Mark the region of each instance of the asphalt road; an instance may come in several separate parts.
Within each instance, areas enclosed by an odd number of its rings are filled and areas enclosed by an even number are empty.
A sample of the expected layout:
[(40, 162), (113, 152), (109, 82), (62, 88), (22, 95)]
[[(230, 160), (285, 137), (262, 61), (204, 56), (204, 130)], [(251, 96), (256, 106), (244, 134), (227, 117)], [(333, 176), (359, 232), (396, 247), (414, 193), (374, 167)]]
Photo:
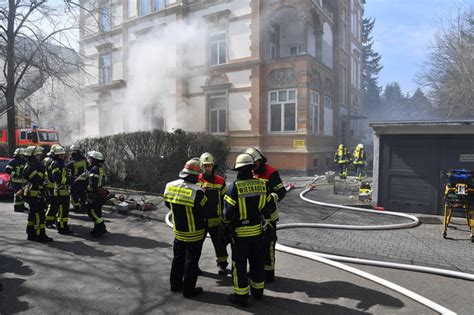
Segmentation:
[[(26, 214), (14, 213), (11, 203), (0, 203), (0, 280), (4, 288), (0, 295), (0, 314), (20, 313), (25, 314), (155, 314), (174, 313), (207, 314), (212, 313), (313, 314), (390, 314), (394, 313), (433, 314), (431, 310), (405, 297), (358, 277), (322, 264), (282, 253), (277, 254), (277, 281), (266, 286), (265, 297), (262, 301), (251, 300), (248, 309), (236, 308), (228, 303), (226, 296), (232, 292), (232, 278), (217, 276), (210, 239), (206, 241), (200, 264), (205, 273), (198, 281), (198, 285), (204, 287), (205, 293), (193, 299), (185, 299), (180, 295), (169, 291), (169, 273), (172, 256), (172, 231), (162, 222), (110, 214), (106, 215), (108, 229), (111, 233), (100, 239), (93, 239), (87, 234), (92, 227), (86, 215), (72, 214), (71, 223), (76, 234), (72, 236), (62, 236), (53, 231), (48, 232), (56, 241), (47, 245), (25, 241)], [(470, 314), (473, 309), (471, 305), (473, 283), (429, 275), (376, 268), (355, 266), (396, 282), (459, 313)]]

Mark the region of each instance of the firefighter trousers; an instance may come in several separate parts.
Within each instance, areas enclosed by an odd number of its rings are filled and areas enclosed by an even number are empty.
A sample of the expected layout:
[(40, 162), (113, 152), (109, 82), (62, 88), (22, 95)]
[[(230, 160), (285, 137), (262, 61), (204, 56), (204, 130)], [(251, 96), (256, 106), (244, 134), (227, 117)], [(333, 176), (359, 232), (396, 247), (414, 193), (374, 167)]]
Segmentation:
[[(248, 299), (249, 293), (257, 297), (261, 297), (263, 293), (265, 281), (264, 258), (263, 252), (264, 248), (264, 242), (263, 235), (257, 235), (259, 236), (243, 237), (236, 237), (234, 240), (234, 244), (231, 245), (232, 249), (232, 274), (235, 298), (245, 301)], [(250, 279), (250, 286), (247, 277), (247, 262), (249, 263)]]
[(29, 237), (39, 237), (45, 235), (45, 207), (44, 203), (42, 199), (37, 197), (26, 197), (26, 200), (29, 206), (30, 211), (28, 217), (26, 232)]
[(219, 226), (215, 226), (213, 227), (209, 227), (207, 231), (210, 234), (211, 240), (213, 244), (216, 256), (216, 262), (218, 266), (222, 268), (226, 268), (228, 265), (227, 258), (228, 260), (228, 255), (226, 247), (226, 244), (224, 244), (219, 236)]
[(271, 281), (274, 277), (275, 271), (275, 246), (277, 239), (276, 228), (277, 230), (277, 221), (270, 222), (270, 223), (273, 229), (272, 232), (272, 237), (265, 238), (265, 247), (264, 251), (265, 255), (265, 263), (264, 267), (266, 275), (267, 280)]
[(348, 173), (347, 164), (348, 163), (338, 163), (339, 169), (339, 175), (341, 179), (343, 179), (347, 178)]
[(47, 209), (46, 210), (46, 223), (49, 224), (56, 223), (57, 219), (58, 207), (57, 202), (57, 198), (55, 198), (54, 193), (54, 188), (45, 188), (46, 192), (46, 195), (45, 200)]
[(99, 200), (98, 198), (89, 199), (86, 205), (87, 213), (89, 217), (94, 223), (94, 229), (99, 225), (104, 225), (104, 220), (102, 216), (102, 204)]
[(22, 196), (16, 194), (17, 192), (23, 188), (23, 184), (19, 183), (13, 183), (12, 186), (14, 194), (14, 211), (21, 212), (24, 210), (24, 200)]
[(77, 210), (81, 211), (85, 211), (86, 207), (85, 207), (87, 200), (87, 196), (86, 189), (87, 185), (85, 181), (79, 181), (71, 185), (71, 203), (74, 209)]
[(55, 201), (57, 208), (57, 228), (59, 232), (64, 231), (68, 231), (69, 229), (68, 220), (69, 222), (69, 212), (70, 196), (68, 195), (65, 195), (61, 196), (55, 196)]
[(171, 290), (174, 291), (183, 290), (183, 295), (188, 296), (192, 295), (195, 288), (198, 276), (198, 263), (200, 258), (204, 239), (193, 242), (187, 242), (181, 241), (175, 238), (173, 248), (173, 254), (174, 254), (171, 268), (170, 279)]

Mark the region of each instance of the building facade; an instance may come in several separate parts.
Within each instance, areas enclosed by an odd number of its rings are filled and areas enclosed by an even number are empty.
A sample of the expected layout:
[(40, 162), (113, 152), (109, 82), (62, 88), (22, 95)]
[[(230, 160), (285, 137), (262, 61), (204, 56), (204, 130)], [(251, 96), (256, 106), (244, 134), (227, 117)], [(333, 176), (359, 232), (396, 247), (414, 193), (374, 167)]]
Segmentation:
[(96, 136), (120, 132), (158, 128), (169, 130), (177, 128), (228, 137), (233, 153), (230, 159), (250, 145), (258, 147), (278, 169), (305, 172), (319, 172), (333, 168), (333, 153), (341, 141), (351, 146), (359, 140), (359, 121), (351, 118), (361, 116), (361, 21), (363, 9), (361, 0), (145, 0), (111, 0), (94, 3), (83, 0), (83, 5), (97, 10), (95, 14), (82, 14), (80, 49), (89, 74), (83, 77), (83, 130), (85, 136)]

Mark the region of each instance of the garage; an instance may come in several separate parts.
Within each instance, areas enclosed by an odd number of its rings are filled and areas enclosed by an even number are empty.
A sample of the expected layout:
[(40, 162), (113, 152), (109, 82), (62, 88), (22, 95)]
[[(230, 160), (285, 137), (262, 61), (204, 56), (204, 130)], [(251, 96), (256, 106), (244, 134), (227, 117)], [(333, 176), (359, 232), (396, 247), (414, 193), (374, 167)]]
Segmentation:
[(374, 132), (373, 204), (388, 210), (433, 214), (443, 214), (443, 192), (446, 173), (449, 169), (461, 168), (474, 170), (474, 120), (472, 121), (442, 121), (420, 122), (374, 122), (370, 124)]

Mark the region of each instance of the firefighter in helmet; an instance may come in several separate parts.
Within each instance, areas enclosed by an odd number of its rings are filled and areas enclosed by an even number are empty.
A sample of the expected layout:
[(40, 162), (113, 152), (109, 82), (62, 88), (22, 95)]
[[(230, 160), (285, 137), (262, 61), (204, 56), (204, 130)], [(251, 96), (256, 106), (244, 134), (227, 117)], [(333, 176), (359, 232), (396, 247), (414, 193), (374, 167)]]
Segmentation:
[[(66, 155), (65, 149), (62, 146), (58, 145), (51, 149), (54, 155), (52, 164), (49, 167), (48, 178), (49, 180), (54, 183), (54, 203), (57, 210), (57, 229), (60, 234), (68, 235), (73, 233), (69, 225), (69, 210), (70, 200), (69, 185), (71, 184), (72, 180), (65, 163)], [(52, 214), (48, 213), (48, 217), (52, 217)], [(49, 173), (52, 177), (49, 178)]]
[[(270, 199), (268, 182), (255, 178), (252, 172), (255, 166), (255, 161), (251, 154), (244, 153), (237, 156), (233, 170), (237, 171), (237, 179), (231, 183), (224, 198), (225, 204), (223, 218), (224, 230), (222, 234), (231, 238), (232, 258), (232, 272), (234, 288), (234, 293), (228, 297), (230, 302), (243, 307), (247, 306), (249, 293), (257, 299), (262, 299), (265, 282), (265, 257), (263, 253), (265, 246), (263, 231), (271, 226), (270, 221), (271, 215), (266, 203)], [(247, 277), (247, 261), (250, 266), (250, 287)]]
[(45, 183), (44, 187), (46, 207), (46, 228), (55, 229), (57, 228), (56, 224), (57, 220), (58, 207), (57, 206), (56, 199), (54, 196), (54, 189), (55, 185), (52, 179), (51, 166), (54, 161), (54, 151), (58, 144), (53, 144), (43, 160), (43, 165), (45, 169)]
[(71, 151), (71, 161), (67, 164), (67, 168), (68, 168), (73, 178), (73, 181), (71, 185), (71, 203), (75, 212), (84, 212), (87, 199), (86, 189), (87, 183), (86, 173), (88, 165), (87, 160), (82, 153), (79, 145), (73, 144), (70, 149)]
[(207, 199), (203, 191), (197, 184), (201, 166), (199, 158), (193, 158), (186, 162), (183, 168), (179, 174), (179, 179), (166, 184), (164, 195), (165, 205), (171, 210), (174, 226), (174, 230), (173, 258), (170, 275), (170, 291), (175, 292), (182, 291), (183, 297), (188, 298), (198, 295), (203, 292), (202, 287), (196, 287), (198, 275), (198, 264), (201, 254), (203, 242), (206, 235), (206, 224), (204, 209)]
[(277, 170), (266, 163), (267, 161), (266, 157), (256, 148), (252, 147), (247, 149), (245, 153), (249, 154), (254, 158), (256, 167), (253, 171), (254, 176), (267, 182), (270, 190), (270, 199), (268, 203), (268, 207), (271, 214), (271, 220), (272, 230), (274, 234), (273, 237), (266, 238), (265, 251), (265, 271), (266, 275), (265, 280), (268, 283), (273, 282), (275, 278), (275, 246), (277, 239), (276, 231), (277, 229), (277, 223), (279, 220), (279, 214), (277, 208), (277, 203), (284, 199), (286, 194), (286, 190)]
[(105, 181), (105, 170), (104, 165), (105, 159), (102, 153), (98, 151), (91, 151), (86, 154), (89, 160), (89, 164), (86, 190), (87, 194), (87, 200), (86, 207), (88, 216), (94, 223), (94, 227), (90, 234), (94, 237), (99, 237), (108, 232), (107, 231), (102, 214), (102, 207), (105, 202), (106, 196), (103, 196)]
[(334, 162), (338, 165), (339, 169), (339, 175), (341, 179), (343, 179), (347, 178), (348, 172), (349, 159), (349, 155), (346, 147), (342, 144), (338, 145), (338, 149), (335, 153)]
[(23, 173), (26, 164), (26, 160), (24, 158), (24, 148), (18, 148), (14, 151), (13, 158), (6, 167), (6, 171), (10, 178), (11, 187), (13, 188), (14, 198), (14, 212), (24, 212), (26, 209), (24, 205), (24, 200), (22, 195), (18, 192), (22, 189), (24, 184)]
[(363, 144), (359, 143), (353, 151), (352, 154), (352, 163), (354, 167), (356, 172), (356, 176), (359, 180), (362, 179), (363, 175), (363, 170), (365, 165), (366, 157)]
[(44, 167), (41, 161), (44, 148), (37, 146), (29, 146), (25, 152), (25, 156), (27, 159), (27, 163), (23, 175), (25, 179), (25, 186), (23, 192), (30, 209), (26, 231), (28, 236), (28, 240), (41, 242), (43, 243), (52, 241), (53, 239), (47, 236), (45, 230), (45, 205), (43, 196), (44, 192)]
[(224, 178), (216, 174), (216, 166), (214, 156), (210, 153), (206, 152), (200, 156), (200, 160), (202, 173), (199, 176), (198, 182), (200, 187), (202, 188), (207, 198), (205, 210), (207, 222), (207, 232), (210, 234), (216, 255), (216, 259), (217, 267), (219, 268), (218, 273), (222, 275), (228, 274), (227, 265), (228, 254), (226, 248), (226, 244), (223, 244), (221, 240), (218, 236), (219, 227), (222, 223), (222, 214), (223, 200), (227, 187)]

